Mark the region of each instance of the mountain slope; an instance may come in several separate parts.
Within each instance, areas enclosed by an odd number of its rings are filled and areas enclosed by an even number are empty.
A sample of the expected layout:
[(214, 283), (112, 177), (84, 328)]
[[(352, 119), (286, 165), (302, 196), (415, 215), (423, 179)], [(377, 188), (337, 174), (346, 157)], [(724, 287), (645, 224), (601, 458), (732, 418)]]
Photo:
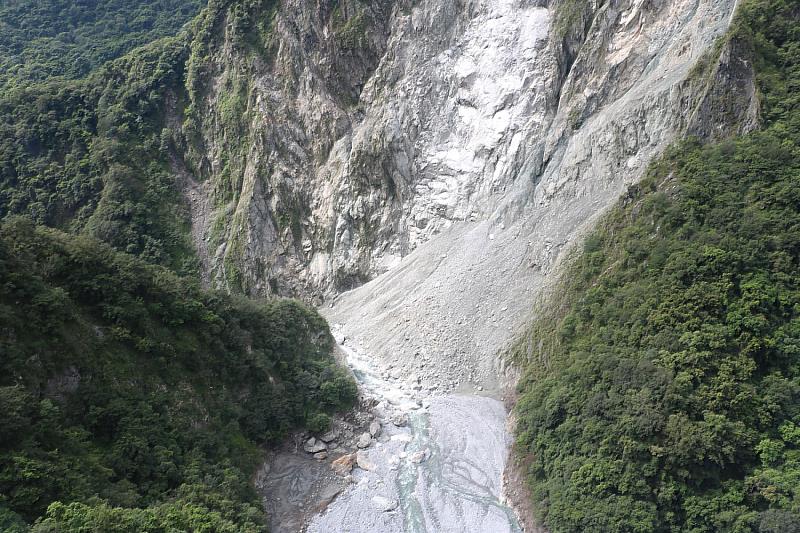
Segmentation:
[(28, 221), (16, 220), (0, 225), (0, 410), (0, 523), (5, 530), (20, 517), (30, 523), (47, 513), (35, 531), (92, 530), (136, 531), (151, 530), (265, 531), (263, 511), (249, 480), (262, 458), (257, 445), (278, 443), (291, 430), (304, 424), (322, 431), (330, 420), (324, 413), (351, 406), (357, 393), (353, 381), (331, 358), (332, 341), (325, 322), (315, 312), (291, 301), (253, 302), (201, 290), (196, 284), (91, 239), (33, 227)]
[(177, 34), (183, 25), (194, 17), (204, 4), (203, 0), (81, 0), (75, 1), (53, 0), (6, 0), (0, 6), (0, 86), (7, 90), (16, 85), (42, 81), (56, 77), (74, 79), (83, 77), (101, 65), (126, 53), (132, 49), (160, 38)]
[(744, 1), (726, 44), (743, 51), (757, 73), (763, 130), (741, 137), (704, 145), (694, 140), (682, 142), (652, 166), (642, 184), (633, 187), (588, 238), (534, 324), (515, 348), (516, 359), (527, 365), (516, 410), (520, 467), (527, 473), (537, 517), (551, 532), (582, 531), (797, 531), (800, 525), (800, 346), (798, 342), (800, 283), (800, 168), (798, 164), (800, 133), (796, 92), (800, 61), (797, 51), (800, 23), (796, 3), (776, 1)]

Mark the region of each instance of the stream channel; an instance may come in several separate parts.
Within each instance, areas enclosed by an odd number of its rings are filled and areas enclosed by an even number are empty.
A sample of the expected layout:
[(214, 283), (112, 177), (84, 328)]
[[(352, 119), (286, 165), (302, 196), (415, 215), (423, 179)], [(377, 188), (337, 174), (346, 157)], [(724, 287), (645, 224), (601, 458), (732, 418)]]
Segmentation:
[(353, 482), (323, 512), (312, 519), (307, 531), (315, 533), (380, 533), (384, 532), (433, 533), (517, 533), (521, 531), (514, 513), (502, 500), (502, 478), (511, 443), (511, 437), (506, 426), (506, 412), (502, 403), (496, 399), (474, 395), (453, 394), (420, 398), (419, 387), (409, 386), (380, 374), (369, 359), (355, 347), (342, 345), (349, 366), (359, 382), (362, 394), (376, 401), (373, 413), (382, 426), (381, 432), (370, 447), (363, 451), (359, 463), (369, 467), (353, 469)]

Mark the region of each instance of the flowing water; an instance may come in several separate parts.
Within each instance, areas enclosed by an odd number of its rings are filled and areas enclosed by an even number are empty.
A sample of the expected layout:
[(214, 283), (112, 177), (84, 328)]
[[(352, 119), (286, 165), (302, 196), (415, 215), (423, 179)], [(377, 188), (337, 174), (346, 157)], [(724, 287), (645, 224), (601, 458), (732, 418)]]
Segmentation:
[[(383, 427), (381, 435), (362, 455), (366, 469), (356, 468), (353, 472), (354, 481), (322, 514), (315, 517), (308, 528), (310, 532), (339, 532), (343, 533), (392, 532), (434, 533), (445, 532), (476, 532), (499, 533), (521, 531), (513, 512), (502, 500), (502, 476), (510, 444), (510, 436), (506, 428), (506, 413), (502, 403), (494, 399), (472, 395), (450, 395), (421, 397), (422, 393), (381, 375), (360, 351), (344, 346), (348, 363), (359, 381), (364, 394), (379, 402), (373, 411)], [(390, 421), (405, 413), (408, 422), (398, 427)]]

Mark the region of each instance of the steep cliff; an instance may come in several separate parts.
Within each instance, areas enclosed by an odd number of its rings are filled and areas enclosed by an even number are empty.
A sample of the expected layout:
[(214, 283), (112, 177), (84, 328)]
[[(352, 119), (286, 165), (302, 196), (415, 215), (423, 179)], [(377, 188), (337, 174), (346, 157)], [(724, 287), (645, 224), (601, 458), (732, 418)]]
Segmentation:
[[(516, 220), (568, 194), (590, 196), (592, 187), (619, 193), (619, 183), (635, 180), (650, 157), (678, 132), (690, 126), (688, 119), (709, 88), (692, 85), (688, 72), (728, 25), (734, 2), (578, 3), (516, 2), (506, 1), (454, 3), (334, 3), (258, 2), (253, 6), (214, 11), (213, 3), (195, 38), (189, 76), (189, 121), (184, 127), (189, 166), (199, 180), (206, 181), (211, 213), (203, 237), (209, 241), (209, 270), (216, 281), (250, 292), (320, 296), (355, 287), (390, 269), (429, 238), (465, 225), (505, 217)], [(712, 112), (704, 108), (697, 123)]]
[(193, 30), (185, 96), (174, 108), (169, 121), (176, 148), (172, 170), (182, 176), (191, 205), (194, 239), (207, 279), (218, 286), (253, 294), (295, 295), (320, 302), (348, 289), (362, 287), (339, 300), (330, 317), (346, 324), (345, 334), (362, 338), (377, 355), (428, 355), (435, 365), (445, 359), (462, 361), (454, 375), (445, 368), (434, 383), (450, 389), (470, 379), (493, 385), (495, 353), (522, 323), (533, 287), (544, 286), (561, 250), (631, 183), (639, 180), (648, 162), (682, 132), (713, 136), (715, 131), (752, 128), (758, 111), (751, 73), (733, 42), (721, 54), (713, 46), (729, 25), (736, 2), (522, 2), (503, 0), (445, 3), (439, 2), (293, 2), (212, 3)]

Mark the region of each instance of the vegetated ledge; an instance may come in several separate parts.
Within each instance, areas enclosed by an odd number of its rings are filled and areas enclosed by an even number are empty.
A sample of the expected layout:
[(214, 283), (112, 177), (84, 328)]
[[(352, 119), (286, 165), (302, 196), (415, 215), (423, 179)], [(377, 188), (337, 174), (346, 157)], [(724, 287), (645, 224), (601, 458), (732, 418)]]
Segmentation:
[(731, 34), (751, 47), (761, 106), (761, 130), (706, 144), (690, 139), (678, 144), (652, 165), (642, 184), (632, 187), (567, 263), (560, 286), (539, 310), (541, 314), (508, 355), (527, 370), (519, 386), (515, 464), (527, 479), (533, 515), (550, 531), (794, 531), (800, 528), (800, 279), (800, 147), (800, 120), (796, 95), (791, 89), (800, 74), (797, 37), (800, 26), (796, 10), (784, 2), (769, 0), (742, 3)]

